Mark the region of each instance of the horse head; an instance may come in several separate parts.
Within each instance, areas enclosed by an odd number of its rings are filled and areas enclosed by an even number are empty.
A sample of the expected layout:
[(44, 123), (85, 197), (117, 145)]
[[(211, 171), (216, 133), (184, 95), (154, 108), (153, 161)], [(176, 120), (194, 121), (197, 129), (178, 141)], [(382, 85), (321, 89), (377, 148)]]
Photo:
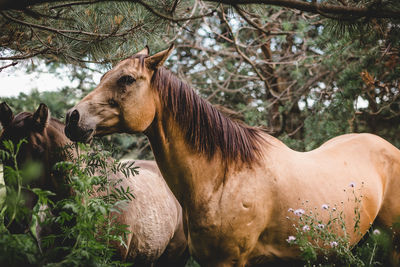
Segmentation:
[[(29, 164), (33, 162), (40, 167), (38, 172), (33, 177), (28, 177), (22, 176), (22, 195), (24, 202), (24, 206), (29, 214), (37, 202), (37, 197), (29, 188), (40, 188), (44, 190), (48, 190), (57, 193), (53, 200), (57, 200), (65, 196), (67, 192), (64, 181), (60, 181), (60, 173), (52, 169), (55, 163), (64, 159), (61, 148), (68, 143), (68, 139), (63, 135), (64, 126), (56, 120), (50, 118), (50, 113), (46, 104), (40, 104), (38, 108), (34, 113), (22, 112), (14, 116), (10, 107), (4, 102), (0, 104), (0, 122), (3, 128), (0, 138), (0, 148), (5, 150), (4, 141), (8, 140), (12, 142), (14, 147), (23, 140), (26, 140), (21, 145), (16, 158), (16, 162), (19, 169), (22, 169)], [(12, 176), (10, 169), (15, 168), (15, 164), (11, 158), (3, 160), (4, 170), (4, 180), (7, 187), (17, 189), (18, 186)], [(15, 222), (9, 230), (13, 232), (24, 232), (28, 229), (30, 221), (25, 221), (19, 222)]]
[(170, 48), (149, 57), (149, 50), (147, 47), (134, 55), (120, 62), (113, 68), (103, 75), (98, 86), (67, 113), (65, 133), (71, 140), (89, 142), (94, 135), (99, 136), (119, 132), (124, 132), (133, 133), (145, 131), (152, 124), (157, 112), (158, 100), (156, 92), (152, 87), (152, 78), (157, 69), (162, 66), (165, 61), (173, 50), (173, 45)]

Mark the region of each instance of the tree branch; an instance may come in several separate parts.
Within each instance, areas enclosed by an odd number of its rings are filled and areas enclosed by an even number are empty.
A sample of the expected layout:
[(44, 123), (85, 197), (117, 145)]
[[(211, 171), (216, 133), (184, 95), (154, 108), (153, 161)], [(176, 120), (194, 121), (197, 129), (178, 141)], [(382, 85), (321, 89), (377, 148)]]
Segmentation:
[(267, 31), (262, 28), (261, 27), (261, 26), (252, 21), (250, 18), (248, 18), (241, 8), (236, 5), (233, 5), (233, 7), (244, 20), (250, 25), (268, 36), (273, 35), (287, 35), (291, 33), (287, 32), (277, 32)]
[(270, 93), (273, 96), (277, 98), (278, 97), (271, 87), (268, 81), (262, 74), (257, 67), (254, 62), (241, 51), (238, 45), (237, 39), (236, 36), (232, 30), (232, 29), (225, 16), (225, 14), (222, 7), (221, 6), (222, 14), (222, 18), (226, 24), (227, 28), (233, 39), (232, 41), (234, 46), (236, 50), (239, 54), (247, 63), (251, 65), (253, 69), (256, 73), (259, 78), (263, 81), (267, 89)]
[(152, 6), (141, 0), (137, 0), (133, 2), (135, 2), (141, 5), (149, 11), (155, 15), (166, 20), (168, 20), (175, 23), (184, 21), (193, 20), (194, 20), (206, 17), (211, 16), (215, 13), (215, 9), (210, 12), (206, 14), (201, 14), (201, 15), (184, 18), (175, 18), (161, 13), (152, 7)]
[(101, 0), (97, 0), (95, 1), (88, 1), (74, 2), (63, 4), (61, 4), (50, 7), (50, 9), (56, 9), (68, 7), (78, 5), (85, 5), (94, 4), (100, 2), (101, 2)]
[(23, 55), (12, 56), (6, 57), (0, 57), (0, 60), (17, 60), (28, 59), (34, 57), (38, 55), (43, 54), (47, 51), (48, 51), (48, 47), (37, 52), (31, 53), (27, 53)]
[(67, 35), (67, 33), (71, 34), (82, 35), (99, 38), (104, 39), (111, 37), (120, 37), (124, 36), (137, 29), (143, 26), (143, 24), (139, 24), (123, 32), (116, 34), (117, 29), (116, 28), (113, 32), (104, 34), (100, 33), (96, 33), (88, 32), (77, 30), (67, 30), (54, 28), (42, 25), (31, 23), (26, 22), (22, 20), (17, 19), (9, 15), (5, 12), (0, 12), (1, 16), (2, 15), (9, 20), (15, 22), (15, 23), (42, 30), (56, 33), (73, 40), (84, 42), (91, 42), (94, 40), (88, 39), (82, 39)]
[[(311, 2), (307, 2), (298, 0), (208, 0), (206, 1), (221, 3), (230, 5), (234, 6), (235, 5), (258, 4), (271, 5), (296, 9), (302, 11), (318, 14), (325, 15), (348, 16), (357, 19), (362, 17), (375, 18), (383, 18), (398, 19), (400, 16), (400, 11), (389, 9), (374, 7), (362, 7), (327, 4), (320, 4), (316, 1)], [(341, 17), (337, 17), (337, 19), (341, 19)]]
[[(354, 19), (358, 19), (363, 17), (372, 18), (377, 18), (398, 19), (400, 16), (400, 11), (375, 5), (369, 6), (354, 6), (344, 5), (342, 1), (341, 5), (327, 4), (321, 4), (316, 1), (309, 2), (298, 0), (207, 0), (205, 1), (225, 4), (233, 6), (236, 5), (261, 4), (266, 5), (271, 5), (290, 8), (321, 15), (324, 16), (338, 16), (332, 18), (341, 19), (346, 19), (346, 16)], [(72, 1), (64, 5), (68, 6), (84, 4), (90, 4), (100, 2), (112, 1), (117, 2), (135, 2), (143, 6), (154, 14), (165, 19), (175, 22), (190, 20), (200, 18), (205, 15), (196, 16), (189, 18), (175, 18), (161, 13), (154, 9), (153, 7), (142, 0), (97, 0), (92, 1)], [(49, 2), (54, 2), (50, 0), (21, 0), (17, 1), (13, 0), (0, 0), (0, 10), (15, 9), (21, 10), (28, 6)], [(65, 6), (61, 4), (60, 7)], [(58, 8), (56, 6), (52, 8)]]
[(2, 72), (2, 70), (12, 66), (14, 66), (18, 64), (18, 62), (13, 62), (9, 64), (4, 66), (0, 67), (0, 72)]

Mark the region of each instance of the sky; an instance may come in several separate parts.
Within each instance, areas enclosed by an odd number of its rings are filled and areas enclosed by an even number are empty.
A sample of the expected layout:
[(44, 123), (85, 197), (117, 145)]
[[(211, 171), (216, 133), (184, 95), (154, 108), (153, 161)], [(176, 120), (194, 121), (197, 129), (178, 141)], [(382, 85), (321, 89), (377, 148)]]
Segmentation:
[[(39, 62), (37, 68), (42, 71), (34, 71), (30, 73), (26, 72), (28, 62), (25, 63), (21, 62), (15, 66), (9, 67), (0, 71), (0, 97), (18, 96), (20, 92), (28, 93), (34, 89), (36, 89), (40, 92), (47, 91), (56, 91), (66, 86), (78, 86), (78, 81), (71, 82), (71, 81), (66, 74), (64, 78), (59, 74), (49, 73), (45, 73), (46, 67)], [(94, 82), (99, 82), (102, 73), (92, 72)], [(70, 70), (66, 67), (57, 70), (58, 73), (66, 72), (67, 74)], [(10, 62), (0, 62), (0, 67), (12, 63)]]
[(68, 79), (64, 79), (57, 77), (53, 74), (47, 73), (34, 73), (28, 74), (20, 70), (16, 67), (10, 67), (0, 72), (0, 97), (4, 97), (17, 96), (21, 92), (29, 93), (33, 89), (37, 89), (40, 91), (54, 91), (61, 88), (66, 85), (71, 83)]

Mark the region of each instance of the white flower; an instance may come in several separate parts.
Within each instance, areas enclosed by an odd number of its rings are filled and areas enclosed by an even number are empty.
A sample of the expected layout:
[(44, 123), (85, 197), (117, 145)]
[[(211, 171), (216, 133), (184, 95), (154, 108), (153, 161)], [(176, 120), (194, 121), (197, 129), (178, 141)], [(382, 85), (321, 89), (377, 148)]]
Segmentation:
[(325, 227), (325, 225), (323, 224), (319, 224), (316, 226), (320, 229), (324, 229)]
[(332, 208), (332, 211), (336, 211), (336, 208)]
[(288, 212), (293, 212), (294, 211), (291, 207), (290, 209), (289, 207)]
[(351, 182), (349, 185), (349, 187), (350, 187), (354, 188), (356, 185), (356, 183), (355, 182)]
[(327, 204), (323, 204), (322, 206), (322, 210), (323, 209), (327, 210), (329, 207), (329, 205)]
[(297, 238), (293, 236), (289, 236), (288, 239), (285, 240), (289, 243), (293, 243), (296, 239)]
[(306, 212), (302, 209), (296, 209), (294, 212), (294, 214), (300, 217)]
[(334, 241), (330, 242), (331, 249), (332, 248), (339, 246), (337, 245), (339, 244), (335, 241)]
[(376, 228), (373, 232), (374, 235), (379, 235), (380, 233), (381, 232), (377, 229)]
[(303, 231), (306, 232), (310, 230), (310, 227), (308, 225), (304, 225), (302, 228)]

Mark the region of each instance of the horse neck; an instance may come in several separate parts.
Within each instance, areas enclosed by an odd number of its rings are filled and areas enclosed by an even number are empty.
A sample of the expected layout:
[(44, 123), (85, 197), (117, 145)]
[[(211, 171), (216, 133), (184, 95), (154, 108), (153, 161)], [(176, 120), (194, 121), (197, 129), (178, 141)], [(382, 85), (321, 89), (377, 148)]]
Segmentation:
[(150, 142), (157, 164), (160, 169), (163, 176), (171, 189), (183, 208), (190, 206), (200, 199), (208, 199), (210, 194), (214, 194), (216, 189), (222, 182), (221, 176), (225, 176), (225, 165), (223, 164), (219, 153), (210, 158), (203, 154), (193, 151), (193, 148), (189, 146), (184, 138), (183, 132), (177, 122), (171, 116), (165, 113), (161, 116), (158, 115), (150, 127), (145, 132)]

